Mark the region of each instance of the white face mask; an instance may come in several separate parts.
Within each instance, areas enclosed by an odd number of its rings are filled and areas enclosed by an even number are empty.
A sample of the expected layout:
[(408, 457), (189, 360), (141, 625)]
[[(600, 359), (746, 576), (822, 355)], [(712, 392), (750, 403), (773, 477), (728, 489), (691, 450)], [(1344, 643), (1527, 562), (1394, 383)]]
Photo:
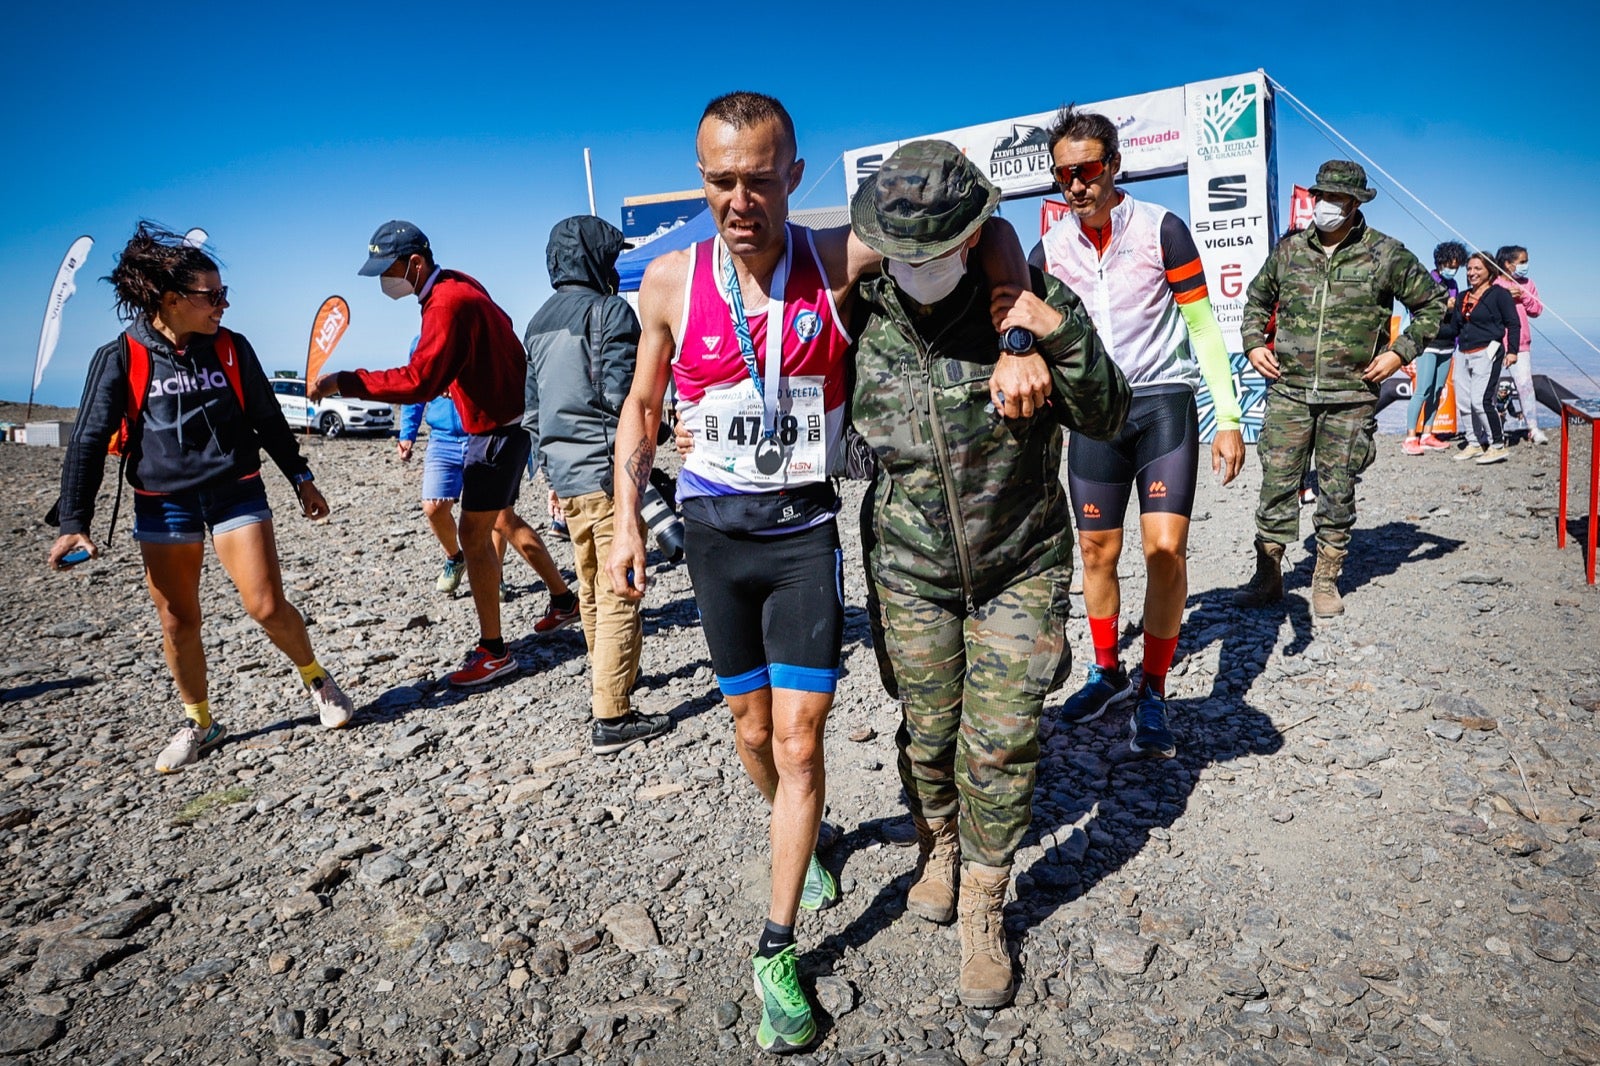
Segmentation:
[(1340, 204), (1327, 200), (1319, 200), (1314, 204), (1313, 215), (1313, 223), (1320, 232), (1326, 232), (1338, 229), (1349, 217), (1349, 213)]
[[(398, 300), (414, 294), (416, 290), (407, 276), (396, 277), (384, 275), (380, 277), (380, 285), (383, 293), (393, 300)], [(409, 274), (409, 266), (406, 273)]]
[(1526, 261), (1515, 266), (1512, 271), (1517, 277), (1526, 278), (1529, 271), (1530, 263)]
[(959, 250), (953, 253), (916, 265), (889, 260), (886, 271), (906, 295), (923, 306), (931, 306), (951, 294), (966, 272), (966, 265)]

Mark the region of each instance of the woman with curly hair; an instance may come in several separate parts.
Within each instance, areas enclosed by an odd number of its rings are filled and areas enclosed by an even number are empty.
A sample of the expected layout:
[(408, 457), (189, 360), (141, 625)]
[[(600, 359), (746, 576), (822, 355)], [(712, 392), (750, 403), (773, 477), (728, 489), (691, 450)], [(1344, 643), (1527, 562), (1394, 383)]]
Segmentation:
[(127, 482), (134, 492), (134, 538), (140, 545), (146, 581), (161, 622), (165, 657), (183, 706), (183, 723), (156, 759), (156, 770), (168, 774), (189, 765), (222, 740), (225, 730), (211, 715), (199, 591), (206, 531), (247, 612), (295, 665), (322, 724), (335, 729), (350, 723), (354, 706), (314, 656), (303, 618), (284, 596), (272, 520), (261, 476), (261, 448), (292, 483), (306, 517), (317, 520), (330, 513), (248, 340), (220, 326), (229, 296), (214, 259), (177, 235), (141, 222), (109, 277), (126, 331), (94, 353), (63, 467), (59, 508), (61, 534), (48, 553), (51, 569), (61, 570), (99, 552), (89, 532), (108, 447), (121, 452)]

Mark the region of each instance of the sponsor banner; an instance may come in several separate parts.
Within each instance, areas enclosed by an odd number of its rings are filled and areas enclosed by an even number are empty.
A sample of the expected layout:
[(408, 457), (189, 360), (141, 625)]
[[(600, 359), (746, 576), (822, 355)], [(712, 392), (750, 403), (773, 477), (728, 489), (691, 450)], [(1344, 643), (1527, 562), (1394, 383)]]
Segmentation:
[(348, 327), (350, 320), (350, 310), (347, 301), (341, 296), (334, 295), (326, 299), (319, 309), (314, 319), (309, 340), (305, 379), (308, 385), (316, 381), (326, 363)]
[(29, 401), (31, 406), (33, 392), (37, 387), (58, 343), (61, 326), (61, 317), (66, 303), (76, 291), (75, 274), (86, 259), (93, 245), (93, 239), (86, 235), (78, 238), (72, 243), (58, 268), (51, 290), (49, 300), (42, 325)]
[[(1233, 353), (1230, 357), (1231, 369), (1235, 391), (1239, 398), (1242, 414), (1240, 429), (1245, 443), (1252, 444), (1259, 439), (1265, 407), (1267, 383), (1254, 369), (1243, 354)], [(1208, 388), (1202, 383), (1197, 392), (1196, 399), (1199, 418), (1198, 422), (1200, 438), (1203, 442), (1211, 442), (1217, 430), (1214, 403)]]
[(1259, 427), (1266, 385), (1242, 356), (1241, 326), (1246, 288), (1265, 262), (1277, 233), (1275, 209), (1271, 198), (1271, 162), (1273, 118), (1270, 94), (1263, 75), (1254, 73), (1188, 84), (1185, 88), (1188, 130), (1190, 223), (1206, 275), (1211, 302), (1229, 350), (1234, 355), (1234, 372), (1244, 411), (1246, 440), (1252, 440)]
[(1309, 189), (1295, 184), (1292, 189), (1289, 225), (1288, 230), (1291, 232), (1305, 229), (1313, 224), (1314, 199)]
[(625, 199), (621, 209), (621, 229), (627, 241), (636, 241), (661, 235), (697, 215), (706, 208), (707, 202), (702, 191), (692, 190), (683, 192)]
[(1065, 202), (1048, 199), (1044, 199), (1041, 205), (1041, 237), (1059, 220), (1070, 214), (1070, 208)]
[[(1051, 158), (1048, 149), (1048, 130), (1058, 111), (1052, 110), (936, 133), (918, 135), (844, 152), (844, 165), (847, 201), (861, 182), (873, 176), (885, 158), (906, 141), (929, 138), (948, 141), (959, 147), (1008, 198), (1036, 196), (1054, 191)], [(1079, 105), (1080, 109), (1106, 114), (1118, 127), (1125, 181), (1181, 173), (1186, 165), (1183, 89), (1177, 88)]]

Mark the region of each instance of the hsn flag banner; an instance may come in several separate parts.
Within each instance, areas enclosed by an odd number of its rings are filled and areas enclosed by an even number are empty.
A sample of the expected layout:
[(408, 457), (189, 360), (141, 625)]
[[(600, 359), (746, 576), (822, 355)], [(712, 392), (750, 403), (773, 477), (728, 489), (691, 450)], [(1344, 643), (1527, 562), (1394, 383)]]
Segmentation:
[(305, 379), (309, 387), (319, 377), (325, 364), (342, 337), (350, 322), (350, 310), (347, 301), (341, 296), (334, 295), (327, 298), (320, 307), (314, 319), (309, 340)]
[(58, 269), (51, 291), (41, 331), (32, 386), (30, 390), (30, 403), (59, 339), (62, 312), (66, 302), (76, 292), (75, 274), (86, 259), (93, 245), (93, 239), (85, 234), (73, 242)]

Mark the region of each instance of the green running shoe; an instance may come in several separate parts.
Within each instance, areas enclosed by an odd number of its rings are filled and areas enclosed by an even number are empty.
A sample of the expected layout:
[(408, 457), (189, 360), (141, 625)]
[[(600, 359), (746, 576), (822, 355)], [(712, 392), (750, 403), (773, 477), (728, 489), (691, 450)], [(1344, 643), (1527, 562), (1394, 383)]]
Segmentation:
[(839, 902), (840, 895), (836, 879), (821, 865), (814, 852), (809, 862), (799, 904), (801, 908), (813, 911), (826, 909)]
[(799, 983), (795, 947), (789, 944), (771, 958), (756, 957), (753, 961), (755, 989), (762, 1002), (762, 1011), (757, 1036), (758, 1045), (764, 1051), (782, 1054), (804, 1050), (816, 1037), (816, 1027), (810, 1006)]

